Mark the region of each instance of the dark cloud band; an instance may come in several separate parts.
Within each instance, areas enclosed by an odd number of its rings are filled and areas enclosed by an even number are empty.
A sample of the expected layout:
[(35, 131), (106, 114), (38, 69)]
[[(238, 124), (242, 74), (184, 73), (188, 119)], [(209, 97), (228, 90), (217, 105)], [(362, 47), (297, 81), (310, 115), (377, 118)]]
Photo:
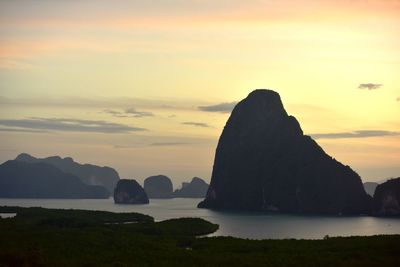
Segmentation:
[(314, 138), (315, 139), (331, 139), (350, 138), (359, 138), (376, 137), (389, 136), (393, 136), (400, 135), (400, 132), (387, 131), (381, 130), (360, 130), (358, 131), (350, 132), (330, 133), (311, 134), (310, 136)]
[(128, 114), (132, 115), (132, 116), (137, 118), (146, 117), (152, 117), (155, 115), (151, 112), (139, 111), (134, 108), (130, 108), (125, 110), (125, 113)]
[(139, 111), (134, 108), (130, 108), (123, 111), (119, 111), (108, 109), (107, 109), (102, 112), (107, 113), (115, 117), (123, 118), (130, 117), (140, 118), (145, 117), (152, 117), (155, 115), (151, 112), (141, 111)]
[(236, 106), (237, 102), (229, 102), (225, 103), (222, 103), (214, 105), (206, 106), (199, 106), (198, 109), (202, 111), (209, 112), (215, 112), (226, 113), (230, 113), (233, 109)]
[(379, 89), (382, 85), (383, 84), (367, 83), (361, 83), (363, 84), (359, 84), (358, 89), (363, 89), (372, 90)]
[(86, 132), (109, 133), (128, 133), (138, 131), (145, 131), (146, 129), (142, 128), (134, 127), (122, 124), (109, 122), (100, 120), (88, 120), (65, 118), (31, 118), (27, 119), (0, 119), (0, 125), (8, 127), (16, 127), (24, 129), (22, 130), (49, 131), (55, 131), (78, 132)]
[(182, 145), (186, 145), (189, 143), (179, 142), (155, 142), (148, 145), (151, 146), (173, 146)]
[(202, 127), (207, 128), (211, 126), (205, 123), (197, 122), (182, 122), (182, 124), (186, 125), (190, 125), (198, 127)]

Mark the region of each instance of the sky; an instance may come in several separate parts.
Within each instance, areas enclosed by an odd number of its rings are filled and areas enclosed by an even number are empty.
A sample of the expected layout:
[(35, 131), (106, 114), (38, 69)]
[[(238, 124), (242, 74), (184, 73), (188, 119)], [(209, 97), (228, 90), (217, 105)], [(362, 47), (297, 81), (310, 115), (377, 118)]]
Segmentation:
[(54, 1), (2, 0), (0, 4), (0, 163), (26, 152), (38, 157), (56, 155), (73, 157), (76, 161), (114, 167), (122, 178), (135, 179), (141, 182), (150, 175), (163, 174), (170, 176), (176, 187), (195, 176), (210, 180), (215, 151), (219, 136), (234, 105), (256, 88), (268, 88), (279, 92), (287, 112), (298, 119), (305, 134), (313, 136), (328, 154), (357, 171), (364, 181), (376, 181), (400, 175), (400, 0), (338, 0), (334, 1), (286, 0), (213, 1), (209, 0), (89, 1)]

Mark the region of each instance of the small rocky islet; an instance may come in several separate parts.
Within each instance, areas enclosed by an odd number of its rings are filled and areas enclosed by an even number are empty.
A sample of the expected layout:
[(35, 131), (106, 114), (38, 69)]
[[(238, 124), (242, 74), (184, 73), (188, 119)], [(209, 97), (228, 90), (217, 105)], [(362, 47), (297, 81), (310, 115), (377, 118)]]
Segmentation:
[(116, 187), (114, 191), (114, 202), (117, 204), (147, 204), (149, 203), (149, 199), (146, 193), (142, 187), (136, 180), (130, 179), (122, 179), (120, 180), (119, 180)]

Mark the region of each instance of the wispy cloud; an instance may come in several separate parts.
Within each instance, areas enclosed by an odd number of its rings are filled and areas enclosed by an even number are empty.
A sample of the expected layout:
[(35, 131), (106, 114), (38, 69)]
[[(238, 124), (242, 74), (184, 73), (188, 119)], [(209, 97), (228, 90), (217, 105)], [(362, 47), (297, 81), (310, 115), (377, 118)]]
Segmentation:
[(363, 89), (372, 90), (379, 89), (382, 85), (383, 84), (367, 83), (361, 83), (363, 84), (359, 84), (358, 89)]
[[(117, 97), (94, 97), (90, 98), (76, 97), (69, 98), (61, 97), (42, 97), (13, 98), (2, 96), (0, 94), (0, 105), (15, 106), (21, 106), (25, 107), (30, 106), (38, 106), (42, 107), (44, 106), (72, 108), (92, 108), (101, 109), (104, 113), (125, 115), (126, 111), (142, 113), (139, 115), (150, 115), (157, 116), (151, 112), (146, 112), (149, 110), (167, 110), (173, 114), (173, 111), (184, 111), (193, 110), (193, 107), (200, 105), (197, 99), (188, 99), (156, 98), (151, 99), (147, 98)], [(126, 107), (131, 107), (136, 107), (132, 110)], [(130, 116), (136, 115), (132, 113), (128, 115)]]
[(331, 139), (350, 138), (359, 138), (376, 137), (389, 136), (393, 136), (400, 135), (400, 132), (389, 131), (381, 130), (360, 130), (356, 131), (350, 132), (328, 133), (324, 133), (312, 134), (310, 136), (314, 138), (315, 139)]
[(157, 142), (149, 144), (149, 146), (173, 146), (182, 145), (186, 145), (189, 143), (179, 142)]
[(109, 122), (100, 120), (88, 120), (65, 118), (35, 118), (21, 119), (0, 119), (0, 125), (8, 127), (15, 127), (22, 128), (22, 130), (56, 131), (75, 132), (86, 132), (109, 133), (128, 133), (138, 131), (145, 131), (146, 129), (142, 128), (134, 127), (122, 124)]
[(202, 127), (207, 128), (212, 127), (206, 123), (198, 122), (182, 122), (182, 124), (186, 125), (190, 125), (198, 127)]
[(48, 131), (42, 130), (27, 129), (13, 128), (0, 128), (0, 132), (12, 132), (29, 133), (41, 133), (46, 132)]
[(126, 109), (125, 112), (126, 114), (130, 114), (134, 116), (133, 117), (139, 118), (144, 117), (151, 117), (155, 115), (151, 112), (141, 111), (139, 111), (134, 108), (128, 108), (130, 109)]
[(115, 117), (123, 118), (130, 117), (140, 118), (145, 117), (152, 117), (155, 115), (151, 112), (141, 111), (139, 111), (134, 108), (129, 108), (123, 111), (120, 111), (108, 109), (104, 110), (103, 112), (107, 113)]
[(116, 149), (130, 149), (142, 147), (146, 146), (142, 144), (137, 144), (135, 145), (114, 145), (113, 148)]
[(108, 109), (107, 109), (102, 112), (107, 113), (115, 117), (123, 118), (128, 117), (130, 117), (126, 115), (122, 112)]
[(222, 103), (214, 105), (206, 106), (199, 106), (198, 109), (202, 111), (210, 112), (214, 112), (227, 113), (231, 112), (238, 102), (225, 102), (227, 103)]

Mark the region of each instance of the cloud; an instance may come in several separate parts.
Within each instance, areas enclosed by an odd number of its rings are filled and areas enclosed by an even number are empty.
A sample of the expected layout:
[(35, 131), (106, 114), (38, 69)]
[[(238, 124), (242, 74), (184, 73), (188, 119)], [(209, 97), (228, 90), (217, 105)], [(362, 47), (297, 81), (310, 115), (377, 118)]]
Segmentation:
[(147, 143), (149, 144), (143, 143), (138, 143), (131, 145), (114, 145), (113, 148), (116, 149), (129, 149), (141, 147), (148, 147), (146, 146), (155, 147), (162, 147), (171, 146), (186, 145), (191, 143), (183, 142), (154, 142), (152, 143)]
[(190, 125), (198, 127), (202, 127), (207, 128), (211, 127), (211, 126), (205, 123), (197, 122), (182, 122), (182, 124), (186, 125)]
[(169, 146), (184, 145), (188, 144), (189, 143), (179, 142), (157, 142), (149, 144), (149, 146)]
[(357, 130), (359, 131), (349, 132), (329, 133), (311, 134), (310, 136), (315, 139), (331, 139), (350, 138), (359, 138), (376, 137), (389, 136), (393, 136), (400, 135), (400, 132), (387, 131), (383, 130)]
[(144, 145), (142, 144), (136, 144), (134, 145), (114, 145), (113, 148), (116, 149), (131, 149), (135, 148), (144, 147)]
[(206, 106), (199, 106), (198, 109), (202, 111), (211, 112), (230, 113), (236, 105), (239, 102), (225, 102), (227, 103), (222, 103), (214, 105)]
[(13, 132), (30, 133), (41, 133), (46, 132), (48, 131), (42, 130), (26, 129), (10, 128), (0, 128), (0, 132)]
[(400, 97), (397, 97), (396, 101), (400, 101)]
[(103, 112), (107, 113), (115, 117), (123, 118), (130, 117), (140, 118), (145, 117), (151, 117), (155, 115), (151, 112), (147, 112), (139, 111), (134, 108), (130, 108), (123, 111), (124, 112), (108, 109), (104, 110)]
[(382, 84), (366, 83), (362, 83), (364, 84), (359, 84), (358, 89), (363, 89), (372, 90), (379, 89), (382, 85)]
[(128, 133), (138, 131), (145, 131), (146, 129), (142, 128), (134, 127), (122, 124), (109, 122), (100, 120), (88, 120), (65, 118), (35, 118), (23, 119), (0, 119), (0, 125), (10, 127), (15, 127), (22, 128), (22, 130), (56, 131), (75, 132), (86, 132), (109, 133)]
[(144, 117), (151, 117), (155, 115), (152, 112), (148, 112), (138, 111), (134, 108), (128, 108), (130, 109), (126, 109), (125, 112), (126, 114), (130, 114), (134, 116), (133, 117), (139, 118)]
[(130, 116), (125, 115), (122, 112), (113, 110), (105, 109), (107, 110), (102, 111), (109, 114), (115, 117), (123, 118), (128, 117)]
[[(69, 98), (55, 97), (47, 97), (43, 96), (37, 97), (13, 98), (2, 96), (0, 94), (0, 105), (23, 107), (32, 106), (64, 108), (86, 108), (84, 109), (93, 108), (100, 109), (104, 112), (112, 114), (113, 113), (124, 114), (127, 107), (135, 106), (134, 111), (144, 113), (140, 110), (168, 110), (169, 113), (173, 114), (173, 111), (192, 111), (194, 106), (198, 106), (199, 102), (195, 99), (183, 99), (161, 98), (148, 99), (144, 98), (120, 97), (95, 97), (91, 98), (73, 97)], [(148, 114), (152, 112), (144, 112)]]

